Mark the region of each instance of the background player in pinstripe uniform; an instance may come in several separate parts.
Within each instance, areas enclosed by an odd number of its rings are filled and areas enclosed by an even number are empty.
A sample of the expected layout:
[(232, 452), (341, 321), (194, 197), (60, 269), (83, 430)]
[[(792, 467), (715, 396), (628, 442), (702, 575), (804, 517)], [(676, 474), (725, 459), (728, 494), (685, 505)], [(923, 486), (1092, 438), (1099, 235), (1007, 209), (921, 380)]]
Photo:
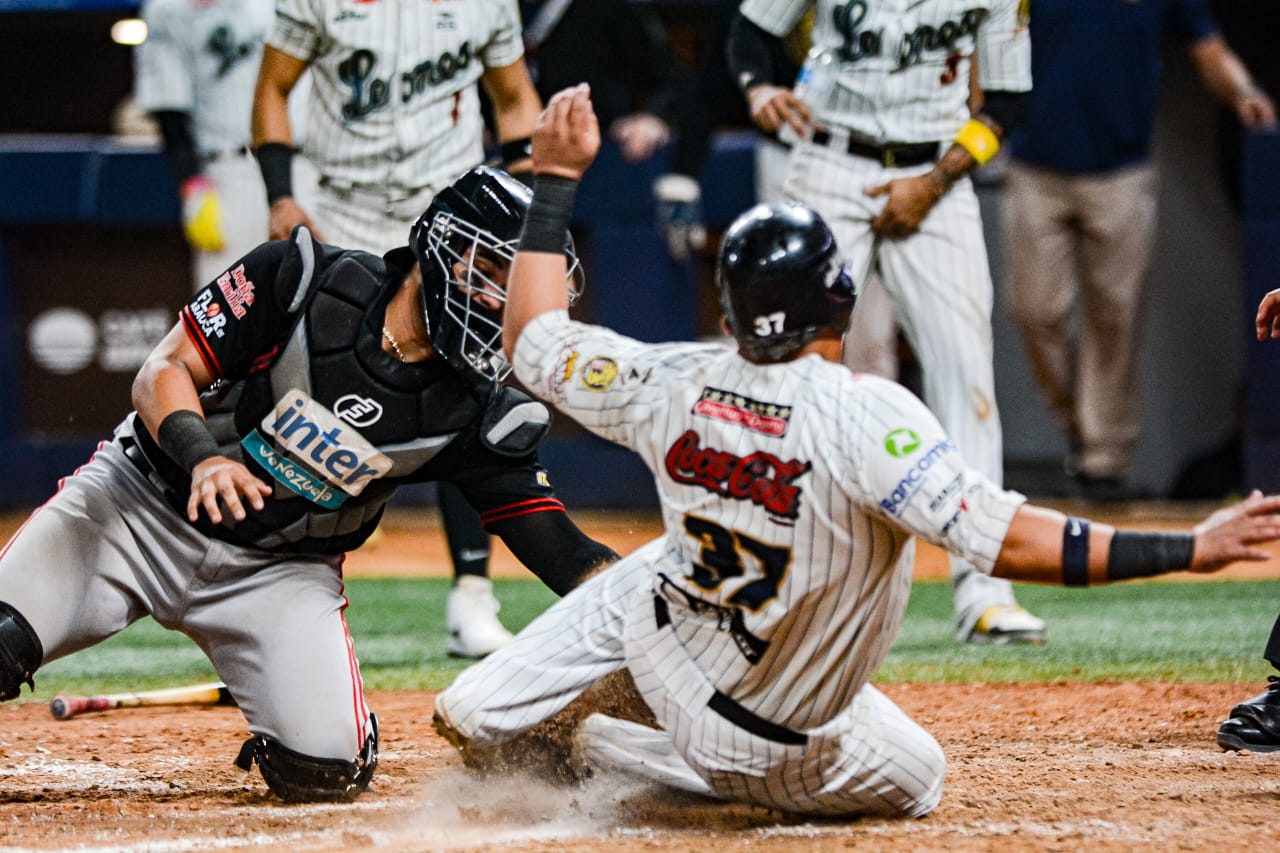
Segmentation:
[[(519, 15), (515, 0), (380, 0), (366, 4), (343, 0), (281, 0), (276, 5), (276, 22), (264, 51), (253, 107), (253, 139), (270, 200), (270, 234), (283, 239), (297, 224), (306, 224), (324, 241), (381, 253), (404, 244), (413, 222), (439, 190), (485, 157), (478, 81), (490, 97), (508, 171), (527, 166), (527, 140), (542, 105), (524, 64)], [(441, 484), (439, 498), (457, 579), (448, 602), (449, 652), (458, 656), (480, 656), (510, 640), (510, 634), (497, 619), (498, 604), (486, 576), (490, 543), (469, 505), (450, 484)], [(295, 149), (286, 103), (290, 90), (306, 68), (312, 69), (313, 85), (306, 135), (307, 155), (321, 175), (313, 208), (305, 211), (293, 196), (288, 165)]]
[[(258, 0), (148, 0), (140, 7), (149, 35), (135, 50), (135, 95), (138, 106), (155, 118), (162, 136), (165, 154), (180, 190), (184, 233), (193, 251), (193, 288), (200, 289), (268, 237), (268, 204), (259, 173), (250, 151), (250, 119), (254, 88), (264, 42), (274, 19), (272, 5)], [(308, 183), (309, 173), (305, 160), (296, 162), (298, 184)], [(294, 113), (300, 113), (301, 91), (289, 101)]]
[[(1003, 468), (1001, 426), (995, 398), (991, 320), (993, 292), (978, 203), (967, 173), (995, 154), (1006, 128), (1015, 122), (1031, 80), (1025, 1), (996, 0), (744, 0), (730, 36), (729, 61), (758, 126), (794, 140), (784, 184), (785, 195), (813, 207), (828, 221), (859, 283), (877, 269), (922, 369), (924, 397), (968, 459), (997, 483)], [(1017, 605), (1010, 585), (951, 558), (956, 640), (978, 642), (1043, 642), (1045, 623)], [(794, 91), (771, 84), (770, 41), (787, 33), (809, 7), (816, 7), (812, 46)], [(975, 61), (985, 99), (982, 113), (970, 114), (970, 64)], [(855, 318), (852, 339), (859, 339), (859, 321)]]
[(475, 765), (486, 751), (555, 714), (596, 680), (626, 666), (662, 730), (597, 714), (587, 717), (575, 735), (589, 764), (628, 771), (699, 793), (795, 812), (824, 815), (924, 815), (939, 801), (946, 762), (937, 741), (868, 682), (893, 643), (909, 597), (916, 535), (961, 555), (985, 573), (1063, 584), (1098, 583), (1188, 568), (1207, 572), (1234, 560), (1267, 560), (1259, 543), (1280, 538), (1280, 496), (1250, 498), (1207, 519), (1191, 533), (1134, 533), (1032, 506), (967, 463), (930, 411), (904, 388), (879, 377), (852, 374), (838, 362), (854, 299), (853, 281), (823, 220), (803, 205), (759, 206), (740, 217), (726, 234), (718, 262), (721, 299), (737, 350), (714, 343), (645, 344), (568, 318), (560, 237), (572, 214), (575, 186), (599, 147), (599, 130), (584, 86), (553, 97), (534, 136), (534, 196), (509, 283), (503, 343), (525, 385), (595, 433), (639, 452), (655, 475), (667, 533), (571, 591), (502, 649), (465, 671), (437, 698), (435, 726)]

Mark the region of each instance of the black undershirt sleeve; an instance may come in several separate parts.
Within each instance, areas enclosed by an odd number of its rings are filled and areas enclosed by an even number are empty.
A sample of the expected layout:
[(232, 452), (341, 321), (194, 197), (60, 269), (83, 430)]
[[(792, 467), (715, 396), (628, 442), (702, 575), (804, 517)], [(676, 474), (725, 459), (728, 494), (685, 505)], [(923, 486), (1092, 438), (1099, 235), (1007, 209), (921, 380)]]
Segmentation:
[(176, 183), (180, 186), (187, 180), (203, 171), (192, 130), (190, 113), (171, 110), (164, 110), (151, 113), (158, 125), (163, 139), (165, 156)]
[(996, 90), (984, 92), (984, 103), (980, 113), (988, 115), (1000, 125), (1003, 137), (1007, 138), (1012, 128), (1019, 124), (1023, 115), (1027, 98), (1027, 93)]
[(726, 50), (726, 57), (734, 82), (744, 94), (751, 86), (762, 83), (771, 83), (775, 80), (774, 53), (773, 45), (778, 39), (749, 20), (738, 12), (731, 23)]
[(581, 583), (598, 568), (616, 561), (619, 557), (611, 548), (586, 536), (564, 512), (546, 510), (490, 523), (486, 528), (499, 537), (522, 563), (558, 595), (562, 596)]

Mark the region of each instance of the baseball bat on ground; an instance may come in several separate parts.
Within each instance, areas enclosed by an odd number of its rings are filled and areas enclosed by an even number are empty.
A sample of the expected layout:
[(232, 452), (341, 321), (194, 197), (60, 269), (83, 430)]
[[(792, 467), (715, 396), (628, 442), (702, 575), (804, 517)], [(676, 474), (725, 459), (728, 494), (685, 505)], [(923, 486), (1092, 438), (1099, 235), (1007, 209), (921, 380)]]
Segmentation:
[(110, 710), (122, 708), (173, 705), (236, 705), (227, 687), (221, 681), (180, 687), (130, 693), (106, 694), (90, 696), (77, 696), (58, 693), (51, 702), (50, 710), (55, 720), (65, 720), (85, 712)]

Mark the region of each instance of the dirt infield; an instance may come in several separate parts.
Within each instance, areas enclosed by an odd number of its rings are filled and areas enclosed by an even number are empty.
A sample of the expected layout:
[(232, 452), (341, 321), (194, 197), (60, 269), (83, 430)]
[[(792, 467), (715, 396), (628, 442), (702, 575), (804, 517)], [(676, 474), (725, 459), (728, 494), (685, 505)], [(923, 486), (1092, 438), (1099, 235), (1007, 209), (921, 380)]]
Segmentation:
[(413, 692), (374, 692), (369, 696), (382, 721), (382, 765), (373, 790), (351, 805), (284, 805), (270, 798), (259, 775), (244, 775), (230, 763), (246, 731), (236, 708), (119, 710), (55, 723), (42, 703), (0, 706), (0, 844), (6, 850), (201, 851), (245, 848), (300, 851), (361, 850), (660, 851), (861, 851), (1215, 850), (1280, 849), (1280, 756), (1225, 754), (1212, 742), (1218, 719), (1249, 687), (1224, 685), (1098, 684), (1094, 685), (887, 685), (884, 690), (939, 739), (949, 758), (948, 778), (941, 806), (926, 819), (808, 823), (756, 808), (719, 804), (597, 777), (581, 787), (559, 787), (527, 779), (482, 779), (471, 775), (430, 727), (432, 697)]
[[(524, 778), (480, 778), (463, 769), (453, 751), (430, 728), (433, 696), (414, 692), (372, 692), (369, 699), (383, 726), (381, 766), (373, 790), (352, 805), (283, 805), (269, 796), (259, 775), (238, 771), (231, 762), (247, 731), (235, 708), (133, 709), (54, 722), (45, 703), (0, 704), (0, 850), (201, 851), (245, 848), (308, 851), (352, 850), (669, 851), (880, 851), (1199, 850), (1280, 849), (1280, 755), (1225, 754), (1213, 741), (1218, 723), (1234, 703), (1258, 689), (1258, 685), (1113, 683), (1025, 685), (884, 685), (884, 691), (937, 737), (948, 755), (949, 772), (942, 804), (931, 816), (915, 821), (806, 822), (760, 809), (720, 804), (598, 777), (577, 788)], [(346, 563), (349, 575), (408, 575), (441, 572), (448, 559), (430, 513), (410, 513), (390, 518), (381, 539)], [(578, 518), (588, 532), (624, 553), (657, 533), (656, 516), (582, 515)], [(1204, 513), (1187, 507), (1123, 520), (1152, 527), (1181, 526)], [(939, 551), (923, 548), (917, 564), (917, 577), (942, 577), (947, 569)], [(495, 556), (495, 575), (523, 573), (508, 554)], [(1262, 569), (1232, 569), (1236, 577), (1274, 577), (1275, 562)]]

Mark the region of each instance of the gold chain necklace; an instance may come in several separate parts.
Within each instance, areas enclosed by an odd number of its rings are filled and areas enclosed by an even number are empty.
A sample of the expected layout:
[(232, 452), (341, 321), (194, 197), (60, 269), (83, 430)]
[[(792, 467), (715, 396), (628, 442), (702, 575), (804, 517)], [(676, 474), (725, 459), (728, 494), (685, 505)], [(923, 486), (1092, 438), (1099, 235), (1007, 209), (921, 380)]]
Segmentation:
[(382, 331), (382, 336), (391, 346), (395, 356), (399, 361), (403, 362), (406, 360), (400, 345), (384, 324)]

